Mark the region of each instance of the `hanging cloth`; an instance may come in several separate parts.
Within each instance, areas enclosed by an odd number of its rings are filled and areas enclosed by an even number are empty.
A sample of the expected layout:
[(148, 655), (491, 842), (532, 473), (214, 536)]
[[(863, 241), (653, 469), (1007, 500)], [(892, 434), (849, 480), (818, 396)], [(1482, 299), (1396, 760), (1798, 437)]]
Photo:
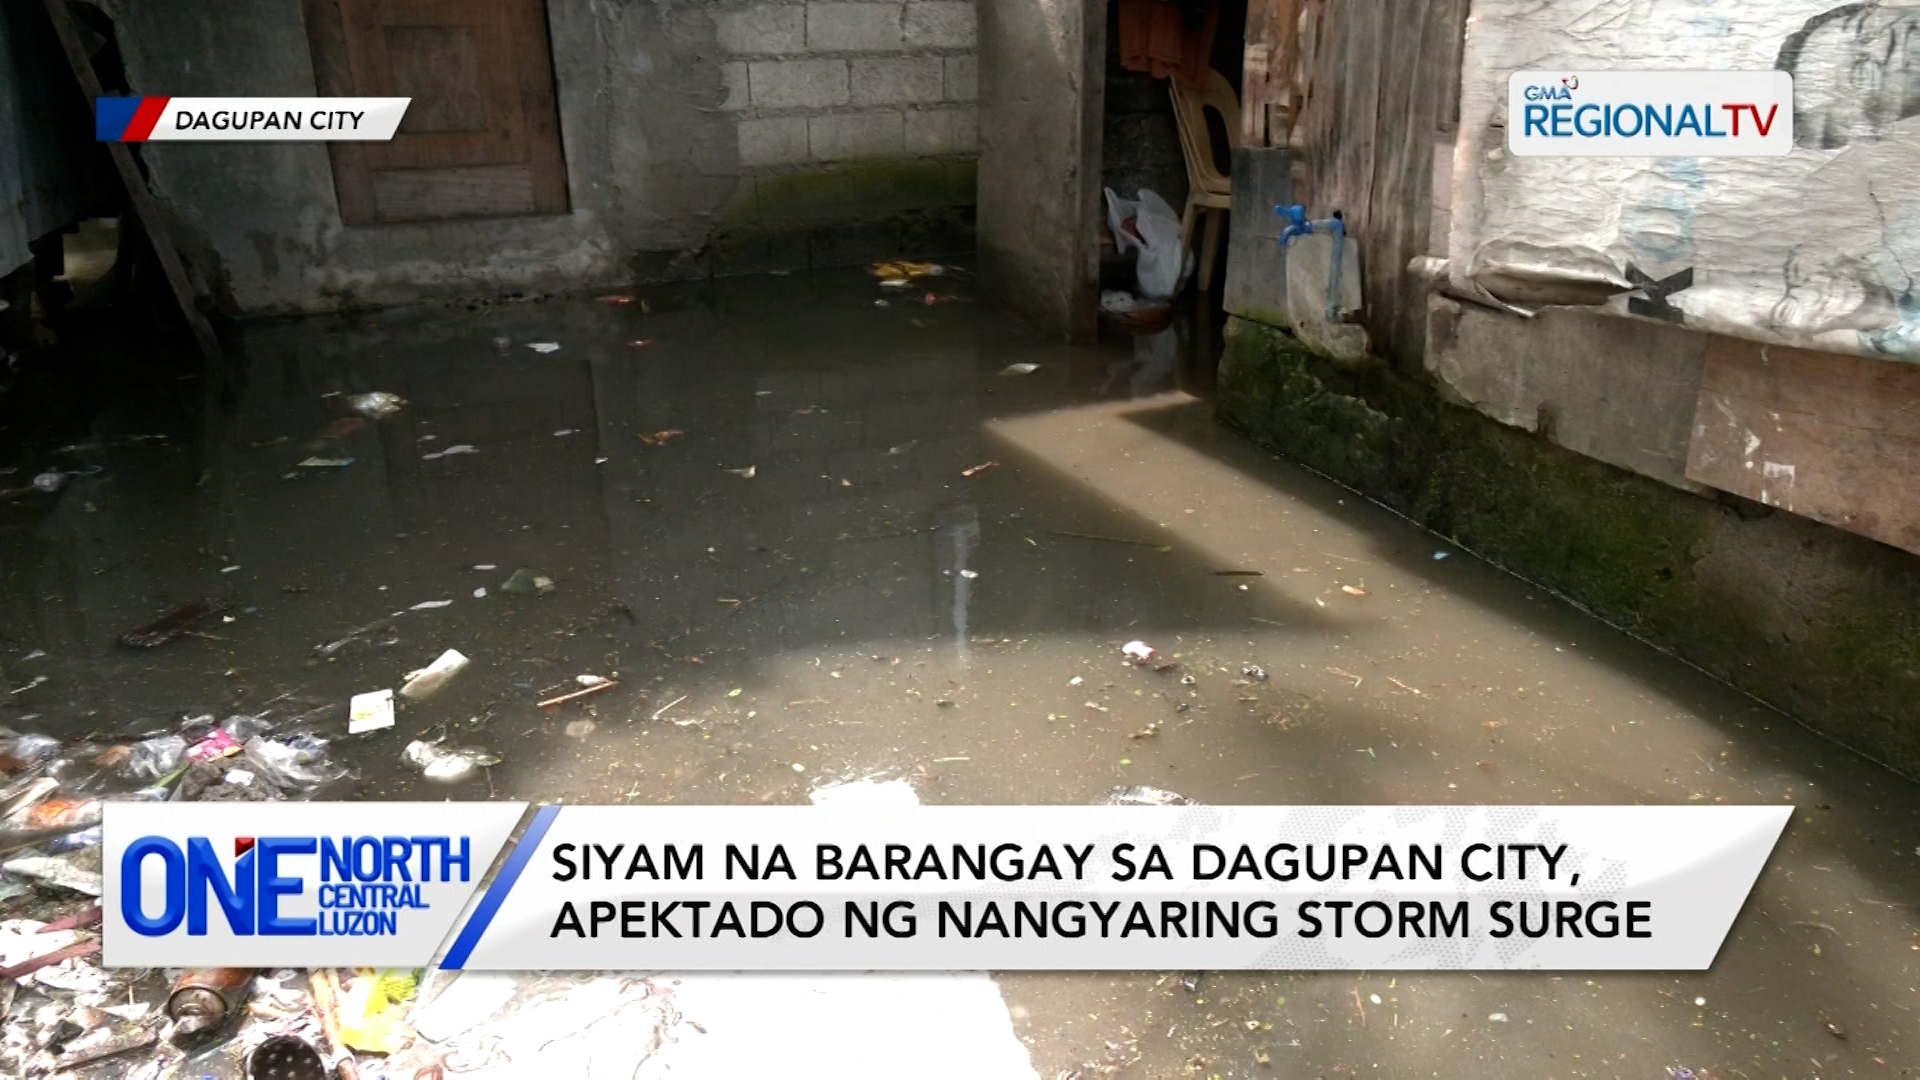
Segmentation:
[(1158, 78), (1176, 78), (1188, 87), (1204, 88), (1219, 16), (1219, 0), (1118, 0), (1118, 30), (1120, 59), (1123, 69), (1148, 73)]

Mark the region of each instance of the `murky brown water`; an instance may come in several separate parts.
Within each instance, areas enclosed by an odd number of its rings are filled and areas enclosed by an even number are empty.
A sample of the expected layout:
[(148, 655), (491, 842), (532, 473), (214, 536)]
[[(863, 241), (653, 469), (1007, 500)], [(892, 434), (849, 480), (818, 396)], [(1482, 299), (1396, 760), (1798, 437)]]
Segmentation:
[[(61, 492), (0, 500), (0, 680), (0, 716), (16, 729), (136, 733), (195, 713), (309, 709), (361, 774), (357, 797), (797, 803), (824, 780), (877, 773), (910, 777), (926, 802), (1089, 802), (1116, 784), (1153, 784), (1208, 802), (1793, 802), (1797, 818), (1712, 973), (1681, 976), (1208, 975), (1190, 992), (1177, 976), (1018, 975), (999, 980), (1042, 1075), (1104, 1062), (1124, 1076), (1652, 1077), (1675, 1065), (1716, 1077), (1900, 1075), (1920, 1058), (1914, 1019), (1920, 804), (1913, 786), (1343, 491), (1267, 456), (1211, 424), (1204, 373), (1171, 338), (1094, 351), (1034, 344), (970, 303), (876, 305), (870, 281), (771, 278), (652, 298), (651, 312), (576, 300), (261, 324), (246, 329), (244, 383), (230, 406), (202, 404), (203, 380), (131, 379), (57, 461), (73, 474)], [(345, 738), (347, 696), (397, 682), (450, 647), (473, 661), (445, 692), (404, 708), (393, 730)], [(230, 603), (230, 620), (152, 651), (117, 647), (118, 634), (202, 594)], [(453, 784), (428, 781), (400, 757), (408, 740), (439, 735), (504, 755), (501, 764)], [(339, 393), (400, 393), (410, 405), (379, 423), (348, 423)], [(1179, 660), (1195, 681), (1124, 664), (1118, 646), (1137, 637)], [(552, 711), (536, 707), (586, 673), (619, 680), (619, 688)], [(556, 582), (550, 595), (514, 595), (501, 587), (522, 566)], [(14, 487), (46, 464), (7, 460)], [(370, 628), (327, 656), (315, 649)]]

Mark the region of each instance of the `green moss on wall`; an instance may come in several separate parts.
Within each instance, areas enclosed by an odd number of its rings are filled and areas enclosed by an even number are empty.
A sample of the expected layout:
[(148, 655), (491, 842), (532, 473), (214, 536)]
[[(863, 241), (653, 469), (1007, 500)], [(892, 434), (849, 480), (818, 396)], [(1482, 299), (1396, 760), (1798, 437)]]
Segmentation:
[[(1379, 365), (1351, 371), (1316, 356), (1283, 330), (1231, 319), (1219, 383), (1218, 418), (1262, 444), (1317, 469), (1532, 580), (1897, 767), (1920, 774), (1920, 560), (1788, 514), (1746, 521), (1730, 507), (1609, 466), (1442, 400), (1430, 385)], [(1796, 549), (1818, 547), (1825, 578), (1818, 587), (1781, 584), (1781, 544)]]

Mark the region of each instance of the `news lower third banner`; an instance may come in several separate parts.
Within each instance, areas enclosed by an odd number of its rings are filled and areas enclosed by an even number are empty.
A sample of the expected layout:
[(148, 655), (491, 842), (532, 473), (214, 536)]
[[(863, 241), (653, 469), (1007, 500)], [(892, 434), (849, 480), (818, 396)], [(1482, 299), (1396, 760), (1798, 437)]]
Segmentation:
[(104, 962), (111, 966), (441, 966), (482, 970), (1700, 970), (1710, 966), (1791, 814), (1791, 806), (1734, 806), (622, 807), (468, 803), (113, 804), (104, 811)]
[(405, 97), (210, 98), (144, 96), (95, 98), (96, 141), (114, 142), (175, 141), (391, 141), (412, 99)]

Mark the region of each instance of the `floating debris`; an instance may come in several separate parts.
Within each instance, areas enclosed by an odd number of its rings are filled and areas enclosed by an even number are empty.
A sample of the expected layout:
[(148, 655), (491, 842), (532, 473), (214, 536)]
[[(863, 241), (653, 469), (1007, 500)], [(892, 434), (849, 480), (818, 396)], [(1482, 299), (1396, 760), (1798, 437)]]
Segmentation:
[(553, 592), (556, 584), (550, 577), (536, 573), (526, 568), (518, 568), (501, 586), (502, 591), (510, 594), (523, 595), (542, 595)]
[(728, 473), (749, 479), (754, 478), (757, 472), (757, 467), (752, 465), (742, 468), (732, 468), (723, 470)]
[(545, 354), (550, 354), (557, 351), (561, 348), (560, 344), (556, 342), (535, 342), (528, 343), (527, 347), (538, 353)]
[(362, 416), (376, 420), (384, 419), (397, 413), (408, 403), (397, 394), (383, 391), (374, 391), (350, 396), (345, 399), (349, 408)]
[(871, 268), (872, 274), (884, 284), (889, 281), (901, 279), (915, 279), (923, 277), (945, 275), (946, 267), (938, 263), (892, 260), (874, 264)]
[(392, 727), (395, 722), (395, 715), (392, 689), (388, 688), (355, 695), (351, 698), (348, 734), (359, 734)]
[(37, 881), (98, 898), (103, 892), (103, 877), (97, 870), (89, 870), (75, 864), (72, 857), (38, 856), (28, 856), (9, 860), (0, 866), (7, 874), (19, 878)]
[(998, 462), (992, 461), (988, 461), (962, 470), (960, 475), (965, 478), (970, 478), (998, 466)]
[(417, 740), (408, 744), (403, 754), (404, 759), (420, 767), (427, 778), (441, 780), (459, 779), (475, 769), (489, 767), (501, 762), (501, 756), (493, 752), (471, 747), (443, 747), (438, 739), (430, 742)]
[(1150, 662), (1155, 656), (1157, 652), (1154, 648), (1139, 640), (1129, 642), (1122, 646), (1122, 653), (1135, 664), (1144, 664)]
[(1040, 364), (1029, 362), (1021, 362), (1008, 365), (999, 372), (1003, 376), (1022, 376), (1030, 374), (1039, 369)]
[(30, 680), (24, 685), (9, 690), (10, 695), (18, 695), (33, 689), (50, 681), (49, 677), (44, 675), (39, 675)]
[(401, 695), (411, 700), (423, 700), (435, 694), (469, 664), (468, 658), (456, 650), (448, 649), (427, 667), (408, 673), (400, 690)]
[(602, 693), (619, 685), (617, 681), (593, 675), (583, 675), (577, 677), (576, 681), (582, 688), (539, 701), (538, 708), (550, 708), (582, 698)]
[[(1097, 801), (1095, 805), (1138, 806), (1185, 806), (1200, 805), (1197, 801), (1167, 790), (1146, 786), (1127, 786), (1114, 788)], [(1187, 988), (1191, 991), (1197, 986), (1199, 974), (1188, 976), (1194, 983)]]
[(122, 645), (138, 648), (153, 648), (166, 643), (188, 632), (196, 622), (227, 610), (224, 604), (203, 597), (185, 603), (150, 623), (125, 633), (118, 639)]

